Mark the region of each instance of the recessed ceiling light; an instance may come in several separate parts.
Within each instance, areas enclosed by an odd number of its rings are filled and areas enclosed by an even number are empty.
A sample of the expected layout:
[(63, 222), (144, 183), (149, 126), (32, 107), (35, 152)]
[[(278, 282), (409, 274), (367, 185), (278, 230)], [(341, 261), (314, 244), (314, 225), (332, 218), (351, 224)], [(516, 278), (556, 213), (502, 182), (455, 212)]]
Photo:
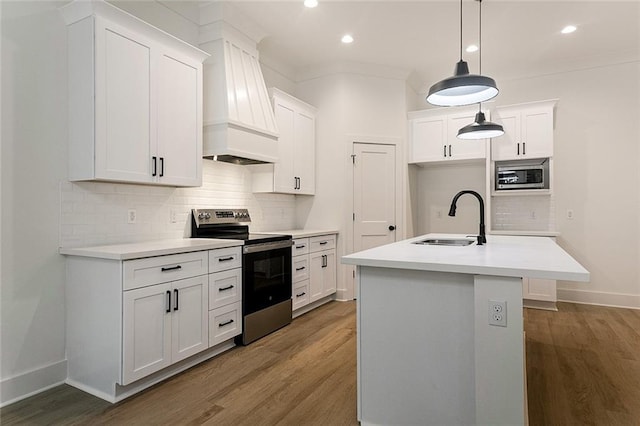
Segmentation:
[(314, 8), (318, 6), (318, 0), (304, 0), (304, 6), (306, 6), (308, 8)]
[(354, 40), (354, 38), (349, 34), (345, 34), (341, 39), (342, 43), (348, 44), (353, 42)]
[(477, 45), (470, 45), (466, 48), (466, 52), (470, 53), (478, 51), (478, 49), (479, 49)]
[(572, 25), (569, 25), (565, 27), (561, 30), (562, 35), (563, 34), (568, 34), (573, 32), (576, 31), (577, 28), (576, 27)]

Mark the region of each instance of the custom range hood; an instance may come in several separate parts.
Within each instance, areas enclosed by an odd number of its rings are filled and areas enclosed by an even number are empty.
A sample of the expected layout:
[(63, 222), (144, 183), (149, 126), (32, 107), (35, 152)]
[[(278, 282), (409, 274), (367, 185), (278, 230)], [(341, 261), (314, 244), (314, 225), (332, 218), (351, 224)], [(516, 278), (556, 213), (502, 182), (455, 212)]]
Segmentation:
[(200, 48), (212, 55), (204, 64), (204, 111), (203, 154), (205, 158), (239, 164), (251, 164), (272, 163), (278, 161), (277, 152), (278, 129), (258, 60), (257, 43), (224, 21), (217, 21), (206, 26), (201, 35)]

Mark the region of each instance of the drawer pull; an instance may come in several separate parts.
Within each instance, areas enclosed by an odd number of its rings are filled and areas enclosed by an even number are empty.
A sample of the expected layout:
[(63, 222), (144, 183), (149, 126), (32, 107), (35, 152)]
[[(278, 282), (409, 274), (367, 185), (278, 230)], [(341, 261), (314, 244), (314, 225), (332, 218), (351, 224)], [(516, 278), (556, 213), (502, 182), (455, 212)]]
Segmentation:
[(232, 285), (229, 286), (217, 289), (220, 291), (218, 292), (220, 292), (232, 289), (235, 287)]
[(234, 257), (232, 256), (224, 258), (218, 258), (219, 262), (229, 261), (234, 259)]
[(298, 298), (303, 296), (306, 295), (306, 292), (303, 292), (299, 294), (296, 294), (296, 298), (297, 296)]
[(306, 247), (307, 246), (303, 244), (303, 245), (296, 246), (295, 248), (297, 249), (301, 249)]
[(234, 323), (234, 321), (235, 320), (231, 319), (223, 323), (221, 323), (217, 326), (219, 327), (223, 327), (230, 324)]
[(306, 269), (306, 268), (307, 267), (303, 266), (295, 269), (297, 270), (295, 271), (300, 271)]
[(169, 267), (162, 267), (161, 270), (162, 272), (166, 272), (170, 271), (179, 270), (181, 269), (181, 265), (175, 265), (177, 266)]
[(318, 244), (323, 245), (329, 244), (328, 243), (328, 241), (323, 241)]

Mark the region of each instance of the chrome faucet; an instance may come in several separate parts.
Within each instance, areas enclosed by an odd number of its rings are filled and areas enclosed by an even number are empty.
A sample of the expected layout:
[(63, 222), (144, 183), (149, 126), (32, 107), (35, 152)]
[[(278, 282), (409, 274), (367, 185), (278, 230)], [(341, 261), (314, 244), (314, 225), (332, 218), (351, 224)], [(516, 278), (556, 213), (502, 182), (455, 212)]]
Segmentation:
[(480, 207), (480, 217), (479, 234), (477, 237), (477, 245), (482, 245), (486, 243), (485, 229), (484, 216), (484, 202), (480, 194), (472, 190), (464, 190), (457, 193), (454, 197), (451, 204), (448, 216), (454, 217), (456, 213), (456, 205), (457, 201), (461, 196), (465, 194), (469, 194), (473, 195), (478, 199)]

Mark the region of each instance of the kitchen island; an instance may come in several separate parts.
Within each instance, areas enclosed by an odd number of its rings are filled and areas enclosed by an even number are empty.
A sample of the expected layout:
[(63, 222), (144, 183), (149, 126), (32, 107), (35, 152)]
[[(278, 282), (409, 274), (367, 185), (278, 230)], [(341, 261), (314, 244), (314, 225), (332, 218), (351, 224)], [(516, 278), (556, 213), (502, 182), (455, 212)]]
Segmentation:
[(448, 239), (475, 240), (464, 236), (431, 234), (351, 254), (342, 258), (342, 263), (357, 265), (358, 377), (358, 420), (363, 424), (467, 425), (472, 424), (513, 425), (526, 424), (526, 393), (522, 303), (522, 277), (541, 278), (587, 282), (590, 273), (551, 239), (542, 237), (487, 236), (487, 245), (452, 246), (415, 244), (428, 239)]

